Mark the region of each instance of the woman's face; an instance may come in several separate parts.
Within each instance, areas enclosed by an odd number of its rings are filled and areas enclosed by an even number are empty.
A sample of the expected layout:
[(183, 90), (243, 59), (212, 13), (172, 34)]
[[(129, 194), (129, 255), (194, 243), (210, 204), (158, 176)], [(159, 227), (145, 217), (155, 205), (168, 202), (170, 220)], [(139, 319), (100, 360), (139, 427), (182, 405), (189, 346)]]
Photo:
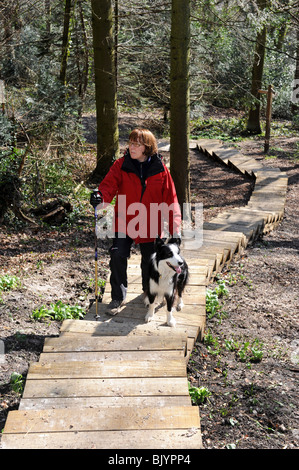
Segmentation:
[(145, 145), (138, 142), (133, 141), (129, 141), (129, 148), (130, 154), (132, 159), (138, 160), (140, 162), (144, 162), (147, 158), (144, 154), (145, 149)]

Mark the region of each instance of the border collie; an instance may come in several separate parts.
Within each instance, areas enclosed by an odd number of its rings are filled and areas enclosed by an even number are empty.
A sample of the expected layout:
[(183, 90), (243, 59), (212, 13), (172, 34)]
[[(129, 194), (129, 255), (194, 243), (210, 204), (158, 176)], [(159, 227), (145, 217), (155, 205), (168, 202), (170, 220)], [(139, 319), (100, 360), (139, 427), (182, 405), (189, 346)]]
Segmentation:
[(160, 302), (165, 298), (167, 305), (167, 324), (174, 328), (177, 322), (173, 316), (173, 307), (176, 293), (178, 295), (177, 310), (181, 310), (184, 305), (182, 299), (182, 294), (188, 280), (189, 274), (187, 264), (180, 254), (180, 239), (174, 238), (170, 239), (167, 243), (158, 236), (155, 242), (155, 251), (151, 258), (149, 265), (149, 277), (145, 291), (146, 295), (144, 302), (148, 307), (148, 311), (145, 317), (145, 322), (149, 322), (153, 319), (155, 310), (155, 300), (157, 296)]

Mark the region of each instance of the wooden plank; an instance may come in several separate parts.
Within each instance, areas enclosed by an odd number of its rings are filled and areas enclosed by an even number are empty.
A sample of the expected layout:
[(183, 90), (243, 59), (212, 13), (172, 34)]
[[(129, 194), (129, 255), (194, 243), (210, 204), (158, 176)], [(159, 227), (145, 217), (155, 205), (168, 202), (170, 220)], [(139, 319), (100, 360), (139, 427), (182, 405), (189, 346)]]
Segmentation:
[(244, 208), (239, 208), (239, 210), (237, 212), (241, 214), (243, 213), (256, 214), (264, 219), (265, 222), (272, 221), (276, 221), (278, 218), (278, 214), (274, 211), (261, 210), (253, 209), (249, 207), (242, 207)]
[(164, 350), (144, 351), (135, 351), (96, 351), (88, 352), (84, 351), (82, 352), (62, 352), (40, 353), (39, 362), (51, 362), (74, 361), (130, 361), (157, 360), (162, 359), (166, 361), (179, 357), (185, 357), (185, 351), (181, 350)]
[(23, 394), (23, 398), (48, 398), (85, 397), (114, 396), (181, 396), (188, 395), (188, 386), (186, 377), (180, 377), (136, 378), (131, 378), (83, 379), (60, 379), (38, 380), (27, 380), (25, 386)]
[[(107, 292), (107, 298), (103, 298), (103, 302), (100, 304), (98, 309), (99, 321), (106, 322), (119, 321), (120, 318), (126, 318), (130, 325), (132, 321), (139, 322), (137, 326), (146, 325), (145, 318), (147, 311), (147, 307), (143, 301), (130, 301), (126, 299), (126, 303), (120, 307), (119, 312), (113, 317), (106, 313), (105, 309), (110, 301), (110, 297)], [(203, 293), (193, 294), (187, 290), (183, 295), (184, 306), (181, 312), (187, 320), (192, 318), (191, 315), (196, 314), (197, 315), (202, 314), (202, 306), (205, 306), (206, 301), (205, 288), (207, 286), (197, 286), (204, 289)], [(84, 319), (91, 321), (95, 316), (95, 306), (93, 305)], [(157, 304), (157, 308), (164, 308), (163, 304)], [(126, 296), (130, 298), (130, 293)], [(165, 316), (166, 314), (166, 305), (165, 307)], [(175, 302), (174, 308), (176, 308), (176, 304)], [(126, 328), (130, 328), (129, 324)], [(190, 287), (197, 287), (195, 286), (187, 286)]]
[(214, 230), (205, 230), (204, 229), (203, 234), (205, 240), (211, 240), (228, 241), (232, 243), (236, 243), (237, 245), (236, 251), (238, 251), (242, 252), (242, 251), (246, 246), (246, 238), (243, 233), (239, 232), (218, 231)]
[[(206, 283), (207, 271), (208, 271), (206, 266), (204, 269), (193, 269), (193, 266), (189, 266), (190, 278), (188, 284), (197, 285), (205, 285)], [(132, 276), (128, 276), (128, 288), (130, 288), (130, 286), (134, 286), (133, 288), (136, 292), (138, 291), (137, 286), (139, 286), (139, 292), (143, 291), (142, 290), (141, 283), (141, 276), (134, 275)], [(106, 284), (105, 288), (105, 292), (111, 292), (111, 289), (109, 281)], [(188, 260), (186, 259), (186, 260), (188, 264)]]
[(205, 240), (205, 246), (210, 247), (215, 247), (219, 253), (222, 249), (224, 256), (224, 261), (228, 260), (226, 259), (231, 259), (235, 253), (239, 250), (239, 246), (237, 242), (233, 241), (225, 240), (219, 241), (221, 240), (215, 240), (209, 239), (211, 240)]
[(278, 203), (270, 201), (262, 201), (257, 199), (253, 199), (249, 201), (248, 206), (248, 207), (253, 209), (256, 210), (260, 210), (265, 211), (263, 210), (271, 211), (277, 214), (279, 218), (282, 218), (284, 213), (284, 209), (285, 205), (284, 202)]
[(244, 174), (246, 174), (246, 173), (250, 176), (257, 174), (257, 172), (261, 170), (263, 166), (262, 165), (262, 164), (253, 159), (249, 159), (243, 158), (244, 159), (238, 158), (233, 157), (229, 159), (229, 165), (234, 167), (237, 170)]
[(223, 144), (222, 143), (220, 140), (212, 139), (200, 139), (197, 141), (198, 147), (198, 149), (204, 153), (208, 153), (211, 155), (213, 154), (213, 150), (211, 149), (220, 148), (221, 148)]
[(115, 336), (122, 335), (142, 335), (146, 336), (157, 335), (162, 336), (169, 335), (173, 335), (175, 330), (180, 333), (184, 332), (188, 338), (188, 336), (196, 338), (199, 331), (199, 327), (187, 327), (183, 326), (169, 329), (171, 328), (163, 322), (159, 326), (156, 321), (148, 323), (141, 327), (137, 319), (137, 327), (134, 323), (133, 320), (129, 322), (121, 319), (112, 323), (95, 321), (89, 321), (89, 323), (95, 323), (96, 327), (94, 333), (90, 333), (87, 329), (79, 329), (79, 332), (73, 329), (64, 328), (60, 333), (64, 335), (85, 334), (92, 334), (96, 336), (111, 336), (113, 333)]
[(159, 377), (155, 378), (145, 377), (132, 377), (130, 378), (87, 379), (62, 379), (40, 380), (27, 380), (25, 386), (23, 394), (23, 398), (72, 397), (88, 397), (111, 396), (140, 396), (155, 395), (159, 396), (166, 395), (188, 395), (188, 386), (186, 377)]
[(269, 194), (273, 194), (284, 195), (286, 192), (287, 187), (286, 185), (282, 185), (282, 186), (277, 183), (273, 183), (270, 185), (263, 185), (259, 184), (255, 185), (254, 194), (259, 194), (259, 193), (263, 194), (267, 193)]
[(219, 232), (211, 230), (203, 230), (203, 241), (207, 240), (224, 241), (224, 242), (227, 240), (231, 242), (234, 242), (239, 245), (242, 245), (242, 241), (244, 237), (242, 233), (228, 232), (222, 233), (224, 232)]
[(218, 221), (223, 220), (231, 222), (234, 224), (239, 224), (239, 222), (242, 226), (246, 221), (250, 224), (262, 224), (264, 221), (263, 217), (261, 217), (257, 214), (253, 213), (250, 213), (250, 211), (243, 211), (233, 210), (235, 211), (231, 211), (223, 212), (217, 216), (213, 219), (212, 220), (217, 222)]
[[(181, 322), (185, 322), (185, 324), (197, 324), (197, 322), (200, 322), (200, 317), (205, 316), (205, 297), (204, 295), (202, 304), (190, 305), (185, 304), (182, 310), (178, 311), (174, 309), (173, 313), (176, 319), (180, 319)], [(134, 309), (124, 309), (116, 316), (119, 318), (139, 318), (139, 312)], [(155, 319), (157, 314), (163, 315), (163, 320), (167, 313), (167, 306), (164, 304), (157, 304), (155, 311)], [(145, 308), (143, 314), (145, 316), (147, 312), (147, 308)], [(183, 301), (185, 301), (185, 297), (183, 295)]]
[(74, 337), (66, 337), (62, 336), (53, 338), (49, 337), (45, 339), (43, 351), (46, 352), (58, 352), (93, 351), (118, 351), (152, 351), (171, 350), (185, 351), (186, 337), (184, 336), (175, 335), (175, 337), (170, 336), (168, 337), (150, 337), (136, 336), (128, 338), (120, 336), (90, 337), (84, 337), (80, 336)]
[(285, 200), (286, 196), (286, 191), (282, 190), (283, 191), (278, 190), (268, 191), (262, 190), (258, 190), (253, 192), (251, 198), (256, 198), (263, 199), (267, 200), (272, 198), (276, 200)]
[[(144, 304), (142, 294), (142, 286), (139, 284), (130, 284), (128, 283), (127, 295), (126, 300), (128, 302), (134, 301), (134, 303), (140, 302), (142, 305)], [(184, 293), (189, 294), (196, 296), (200, 296), (205, 294), (205, 284), (199, 285), (190, 284), (188, 283), (186, 287)], [(108, 283), (105, 288), (105, 293), (110, 293), (111, 291), (111, 287), (110, 283)], [(108, 300), (110, 303), (110, 298), (109, 296)]]
[(195, 273), (191, 270), (189, 270), (189, 276), (188, 285), (199, 286), (206, 286), (207, 282), (207, 273), (203, 275), (200, 275)]
[(226, 164), (228, 164), (230, 159), (230, 158), (239, 156), (240, 154), (238, 150), (237, 149), (229, 148), (220, 148), (217, 153), (216, 158)]
[[(192, 267), (196, 273), (200, 274), (204, 274), (206, 272), (208, 265), (208, 259), (205, 259), (197, 256), (196, 261), (192, 262)], [(131, 264), (131, 260), (129, 260), (128, 265), (128, 279), (130, 275), (131, 276), (137, 276), (141, 284), (141, 273), (140, 264), (136, 264), (136, 265)], [(185, 257), (188, 264), (188, 258), (193, 252), (198, 250), (190, 250), (183, 248), (182, 248), (181, 252), (184, 257)], [(137, 278), (135, 282), (138, 282)], [(184, 244), (184, 241), (181, 242)]]
[(204, 241), (204, 246), (208, 248), (210, 247), (217, 248), (217, 249), (219, 253), (225, 249), (231, 251), (235, 252), (238, 247), (238, 243), (236, 241), (228, 240), (222, 240), (218, 239), (206, 238)]
[(153, 449), (202, 449), (201, 433), (199, 428), (194, 428), (179, 430), (175, 429), (171, 430), (150, 430), (100, 431), (81, 432), (75, 431), (50, 433), (28, 434), (5, 434), (2, 438), (2, 444), (4, 449), (43, 449), (47, 448), (54, 449)]
[(21, 410), (12, 411), (8, 416), (4, 430), (5, 434), (18, 433), (57, 432), (63, 432), (70, 429), (74, 432), (93, 431), (133, 430), (150, 429), (180, 429), (199, 428), (200, 425), (198, 408), (191, 406), (189, 407), (164, 407), (150, 408), (152, 407), (140, 408), (128, 407), (96, 408), (90, 409), (85, 407), (83, 414), (81, 409), (69, 409)]
[(229, 158), (228, 163), (229, 165), (234, 167), (237, 170), (244, 174), (247, 173), (251, 176), (252, 173), (255, 173), (263, 168), (262, 164), (251, 158), (243, 156), (240, 153), (239, 155), (233, 156)]
[[(156, 312), (160, 312), (162, 316), (155, 316), (155, 328), (153, 325), (145, 323), (145, 318), (147, 311), (147, 307), (144, 305), (140, 305), (139, 308), (131, 304), (127, 304), (120, 309), (120, 312), (111, 319), (111, 316), (105, 313), (105, 305), (101, 303), (98, 312), (99, 316), (96, 322), (112, 323), (110, 322), (123, 323), (128, 323), (128, 325), (123, 325), (124, 329), (129, 329), (133, 322), (137, 322), (139, 323), (136, 329), (137, 333), (142, 328), (141, 325), (149, 325), (151, 330), (155, 329), (158, 326), (169, 328), (166, 324), (166, 305), (161, 304), (157, 304), (156, 308)], [(201, 324), (203, 320), (199, 317), (205, 316), (205, 296), (203, 293), (200, 303), (194, 305), (186, 303), (181, 312), (175, 312), (175, 316), (177, 320), (177, 325), (175, 329), (176, 331), (180, 328), (189, 326), (194, 327)], [(96, 321), (95, 312), (95, 307), (93, 306), (85, 317), (87, 317), (85, 321)], [(187, 302), (185, 295), (182, 300)], [(116, 329), (113, 325), (110, 325), (110, 328)], [(193, 332), (187, 331), (188, 335)], [(173, 334), (170, 332), (169, 336)]]
[[(202, 305), (205, 294), (205, 286), (188, 285), (185, 290), (184, 297), (184, 303), (193, 305), (197, 303)], [(144, 296), (141, 291), (138, 296), (138, 290), (132, 287), (132, 291), (128, 288), (126, 296), (125, 303), (122, 308), (123, 309), (127, 307), (131, 307), (143, 309), (144, 307)], [(110, 302), (110, 290), (108, 289), (104, 292), (107, 294), (107, 298), (106, 302)], [(102, 302), (105, 302), (104, 297)]]
[(180, 337), (183, 335), (190, 336), (196, 338), (198, 333), (198, 327), (184, 327), (172, 328), (163, 324), (158, 324), (158, 322), (142, 323), (138, 320), (131, 319), (133, 320), (118, 318), (117, 314), (115, 317), (110, 317), (109, 321), (66, 320), (62, 323), (61, 330), (61, 334), (86, 334), (94, 336), (129, 336), (133, 335), (150, 336), (171, 336), (176, 337), (176, 335)]
[(204, 224), (204, 228), (217, 230), (222, 231), (233, 231), (238, 232), (242, 231), (242, 233), (246, 236), (247, 242), (246, 246), (256, 235), (259, 229), (258, 224), (248, 224), (244, 223), (244, 224), (241, 223), (235, 224), (229, 221), (222, 220), (217, 220), (217, 223), (214, 219), (210, 221), (205, 223)]
[(87, 397), (47, 398), (22, 398), (19, 408), (21, 410), (36, 410), (62, 408), (88, 408), (121, 406), (124, 407), (130, 406), (135, 407), (156, 407), (161, 406), (165, 407), (174, 406), (191, 406), (191, 400), (190, 396), (185, 395), (183, 396), (114, 396)]
[(115, 378), (119, 377), (123, 378), (136, 377), (184, 377), (186, 374), (186, 368), (184, 359), (177, 358), (167, 361), (160, 360), (126, 361), (119, 362), (117, 361), (106, 361), (96, 362), (78, 361), (46, 363), (37, 362), (30, 365), (27, 377), (27, 381), (33, 380), (44, 379), (77, 378), (85, 379), (86, 378)]

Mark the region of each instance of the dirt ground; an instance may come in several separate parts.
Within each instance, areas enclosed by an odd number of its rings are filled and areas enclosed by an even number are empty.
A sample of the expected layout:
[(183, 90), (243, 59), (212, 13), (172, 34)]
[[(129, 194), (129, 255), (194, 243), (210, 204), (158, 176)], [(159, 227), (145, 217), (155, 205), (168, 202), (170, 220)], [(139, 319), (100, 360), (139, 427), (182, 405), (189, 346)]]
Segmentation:
[[(262, 159), (265, 165), (276, 167), (287, 172), (289, 179), (285, 216), (278, 229), (260, 239), (247, 249), (243, 256), (225, 269), (219, 278), (226, 280), (228, 295), (222, 298), (220, 313), (207, 321), (207, 340), (203, 343), (197, 343), (188, 366), (190, 382), (196, 386), (206, 387), (211, 393), (204, 404), (200, 404), (200, 412), (204, 447), (210, 449), (228, 448), (247, 449), (298, 449), (299, 430), (298, 417), (298, 368), (299, 352), (298, 320), (299, 294), (298, 271), (299, 265), (298, 210), (299, 168), (298, 160), (291, 159), (294, 142), (286, 139), (276, 139), (271, 145), (278, 149), (269, 154), (272, 158), (263, 157), (263, 141), (244, 142), (241, 147), (243, 153), (251, 155), (258, 160)], [(254, 342), (257, 350), (262, 352), (262, 358), (257, 362), (250, 362), (250, 352)], [(227, 180), (222, 180), (224, 188), (230, 189), (226, 185)], [(216, 286), (208, 286), (212, 289)]]
[[(191, 385), (208, 388), (210, 395), (203, 404), (199, 404), (204, 448), (209, 449), (235, 448), (240, 449), (293, 449), (298, 447), (299, 432), (297, 387), (299, 346), (298, 325), (298, 241), (299, 161), (295, 157), (295, 139), (278, 138), (272, 141), (271, 159), (263, 156), (263, 140), (256, 138), (239, 144), (241, 152), (287, 172), (289, 179), (285, 216), (278, 229), (249, 246), (243, 256), (226, 267), (220, 277), (226, 281), (228, 295), (222, 299), (221, 311), (207, 322), (206, 332), (211, 342), (197, 343), (188, 365), (188, 374)], [(25, 377), (30, 363), (38, 360), (46, 336), (59, 335), (60, 321), (36, 322), (31, 319), (33, 309), (61, 300), (65, 303), (82, 306), (87, 310), (93, 295), (94, 263), (93, 224), (93, 212), (87, 202), (86, 209), (76, 227), (66, 231), (52, 228), (40, 229), (2, 227), (0, 247), (0, 274), (17, 275), (21, 280), (21, 286), (3, 294), (0, 306), (0, 332), (5, 354), (0, 363), (0, 430), (4, 427), (8, 411), (19, 408), (20, 395), (12, 390), (10, 383), (11, 374), (16, 371)], [(193, 151), (191, 157), (192, 198), (194, 202), (203, 202), (205, 221), (227, 208), (246, 204), (252, 189), (252, 180), (210, 160), (198, 152)], [(99, 241), (99, 276), (107, 278), (109, 241)], [(251, 362), (249, 353), (255, 342), (262, 355), (257, 362)]]

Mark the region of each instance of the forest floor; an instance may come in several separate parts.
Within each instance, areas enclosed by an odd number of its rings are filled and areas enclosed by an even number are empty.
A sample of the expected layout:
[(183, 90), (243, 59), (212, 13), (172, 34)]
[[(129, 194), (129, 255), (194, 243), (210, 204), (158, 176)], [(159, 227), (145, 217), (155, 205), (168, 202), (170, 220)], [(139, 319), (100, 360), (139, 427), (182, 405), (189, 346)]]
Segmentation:
[[(199, 405), (204, 449), (236, 448), (241, 449), (298, 449), (299, 437), (298, 410), (298, 374), (299, 338), (298, 334), (299, 256), (298, 221), (299, 181), (298, 138), (273, 137), (268, 156), (263, 155), (263, 138), (245, 139), (237, 144), (241, 152), (263, 162), (265, 166), (277, 167), (288, 173), (289, 181), (284, 219), (277, 229), (248, 247), (243, 255), (224, 269), (219, 278), (226, 281), (228, 294), (221, 299), (221, 308), (214, 317), (207, 319), (206, 338), (205, 342), (197, 342), (188, 365), (189, 382), (196, 387), (205, 387), (211, 394)], [(94, 262), (93, 212), (87, 201), (85, 210), (75, 227), (64, 230), (57, 228), (1, 227), (0, 274), (17, 275), (21, 280), (21, 286), (3, 293), (0, 305), (0, 323), (2, 354), (0, 360), (0, 430), (4, 427), (8, 411), (18, 408), (21, 395), (12, 389), (11, 374), (15, 372), (26, 378), (29, 363), (37, 361), (42, 350), (45, 337), (59, 334), (60, 321), (34, 321), (31, 317), (33, 310), (60, 300), (67, 304), (82, 306), (87, 310), (93, 295)], [(250, 196), (253, 185), (252, 180), (218, 164), (196, 151), (191, 151), (191, 190), (193, 202), (203, 202), (205, 220), (230, 207), (245, 205)], [(103, 279), (107, 279), (109, 241), (99, 241), (99, 274)], [(121, 122), (126, 133), (134, 124), (130, 116), (124, 116)], [(139, 118), (138, 124), (153, 128), (154, 123), (143, 120)], [(94, 167), (95, 157), (93, 152), (86, 166)], [(249, 355), (256, 351), (256, 363)], [(88, 129), (94, 121), (90, 115)], [(208, 287), (214, 289), (215, 284)]]

